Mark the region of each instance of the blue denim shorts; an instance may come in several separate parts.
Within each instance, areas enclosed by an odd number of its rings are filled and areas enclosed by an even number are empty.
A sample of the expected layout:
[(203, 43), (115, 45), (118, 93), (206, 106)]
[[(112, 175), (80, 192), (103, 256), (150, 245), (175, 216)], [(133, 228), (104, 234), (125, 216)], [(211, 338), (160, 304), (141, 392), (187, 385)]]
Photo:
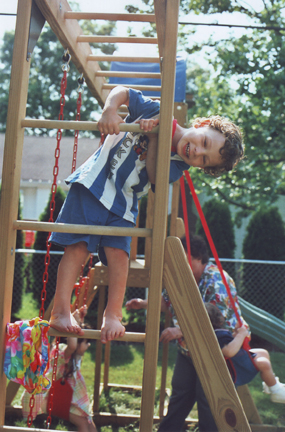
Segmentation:
[[(103, 206), (99, 200), (84, 186), (78, 183), (73, 183), (70, 189), (56, 221), (58, 223), (107, 226), (126, 227), (134, 227), (134, 224), (111, 212)], [(107, 261), (104, 249), (105, 246), (117, 248), (123, 250), (129, 255), (130, 251), (131, 237), (121, 236), (98, 235), (78, 234), (53, 232), (50, 237), (51, 242), (64, 247), (68, 245), (74, 244), (82, 241), (86, 242), (88, 251), (92, 253), (97, 252), (102, 263), (107, 266)]]

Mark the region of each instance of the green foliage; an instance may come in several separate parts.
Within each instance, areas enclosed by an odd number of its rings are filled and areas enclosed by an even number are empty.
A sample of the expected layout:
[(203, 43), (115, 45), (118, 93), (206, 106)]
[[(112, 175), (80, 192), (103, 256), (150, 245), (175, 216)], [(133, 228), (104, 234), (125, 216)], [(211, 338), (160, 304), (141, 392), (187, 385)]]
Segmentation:
[[(285, 261), (285, 227), (277, 208), (270, 208), (257, 211), (252, 217), (247, 228), (247, 233), (243, 243), (243, 254), (245, 259), (265, 260), (276, 261)], [(274, 315), (280, 319), (284, 320), (285, 300), (285, 295), (283, 283), (285, 276), (285, 271), (284, 266), (267, 265), (266, 270), (262, 264), (254, 264), (255, 268), (253, 273), (253, 264), (245, 264), (243, 272), (243, 289), (241, 295), (248, 301), (258, 307)], [(270, 274), (270, 279), (266, 278), (266, 274)]]
[[(234, 229), (230, 211), (227, 203), (218, 201), (217, 199), (213, 199), (206, 202), (203, 206), (203, 212), (206, 220), (215, 246), (218, 254), (219, 258), (234, 258), (235, 245)], [(204, 229), (199, 218), (195, 232), (204, 238), (208, 245), (211, 257), (213, 255), (210, 249)], [(222, 263), (223, 268), (234, 278), (234, 268), (232, 263)]]
[[(32, 290), (38, 306), (41, 307), (41, 292), (43, 288), (43, 276), (45, 269), (45, 254), (33, 254), (31, 266), (32, 280)], [(61, 255), (50, 255), (50, 262), (48, 268), (48, 280), (46, 286), (46, 291), (47, 293), (45, 307), (47, 307), (54, 295), (55, 291), (58, 265), (61, 259)], [(36, 234), (34, 246), (34, 249), (45, 251), (47, 250), (47, 233), (38, 231)], [(55, 205), (53, 219), (56, 220), (65, 198), (65, 194), (59, 186), (55, 195)], [(49, 221), (50, 213), (49, 205), (51, 199), (51, 195), (50, 193), (49, 201), (45, 209), (38, 220), (43, 221)], [(50, 251), (63, 251), (63, 247), (52, 244)]]
[[(32, 56), (31, 63), (29, 85), (29, 91), (27, 103), (27, 117), (36, 118), (57, 119), (59, 114), (60, 85), (62, 77), (62, 71), (61, 67), (63, 63), (62, 58), (64, 50), (60, 43), (53, 32), (47, 24), (43, 29)], [(0, 96), (0, 132), (5, 132), (8, 103), (10, 77), (14, 39), (14, 32), (6, 32), (3, 39), (3, 43), (0, 49), (0, 64), (2, 63), (0, 78), (0, 85), (2, 90)], [(70, 120), (75, 120), (76, 116), (76, 102), (78, 95), (77, 91), (78, 85), (77, 81), (80, 76), (72, 62), (71, 57), (70, 68), (67, 78), (67, 84), (64, 113), (65, 119)], [(98, 102), (85, 85), (82, 98), (81, 121), (95, 119), (94, 113), (99, 109)], [(82, 27), (86, 34), (106, 34), (111, 35), (115, 28), (115, 23), (107, 22), (100, 26), (96, 23), (87, 22), (83, 22)], [(103, 52), (111, 55), (116, 48), (114, 44), (104, 44), (100, 49)], [(27, 133), (42, 135), (55, 133), (44, 130), (27, 130)], [(98, 44), (94, 44), (94, 52), (100, 50)], [(102, 69), (108, 68), (107, 63), (101, 63)], [(66, 135), (72, 135), (73, 131), (66, 131)]]

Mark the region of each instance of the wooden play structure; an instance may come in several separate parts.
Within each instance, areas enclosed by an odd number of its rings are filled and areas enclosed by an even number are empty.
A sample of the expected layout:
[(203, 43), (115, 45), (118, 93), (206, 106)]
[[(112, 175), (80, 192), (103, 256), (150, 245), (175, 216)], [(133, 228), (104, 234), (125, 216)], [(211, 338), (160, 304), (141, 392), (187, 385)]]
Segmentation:
[[(179, 0), (154, 0), (155, 14), (128, 14), (96, 13), (96, 2), (94, 2), (95, 13), (73, 12), (66, 0), (21, 0), (18, 4), (17, 21), (12, 68), (4, 157), (0, 215), (1, 260), (0, 265), (1, 354), (0, 430), (20, 430), (5, 425), (6, 378), (3, 372), (4, 350), (6, 324), (10, 321), (16, 238), (17, 229), (40, 231), (74, 232), (115, 235), (131, 235), (133, 240), (128, 282), (128, 286), (149, 287), (149, 304), (145, 334), (126, 333), (122, 340), (145, 343), (145, 349), (140, 422), (140, 431), (148, 432), (152, 431), (159, 334), (161, 293), (162, 285), (166, 287), (177, 314), (179, 322), (219, 430), (225, 432), (259, 430), (278, 430), (262, 424), (246, 386), (240, 390), (243, 407), (233, 384), (213, 331), (180, 241), (177, 237), (181, 231), (181, 221), (177, 219), (178, 193), (173, 193), (171, 236), (166, 238), (168, 195), (168, 175), (169, 171), (174, 88)], [(53, 120), (25, 119), (29, 76), (29, 48), (34, 25), (46, 20), (65, 49), (68, 49), (79, 72), (83, 74), (89, 88), (102, 107), (112, 86), (104, 79), (117, 73), (101, 70), (97, 61), (154, 62), (161, 63), (161, 99), (160, 124), (157, 130), (159, 140), (156, 185), (156, 194), (150, 193), (148, 201), (148, 215), (146, 228), (134, 228), (130, 229), (75, 225), (62, 225), (40, 222), (18, 221), (17, 215), (24, 131), (26, 127), (55, 129), (96, 130), (96, 123)], [(79, 23), (80, 19), (95, 19), (151, 22), (156, 24), (157, 38), (127, 38), (83, 35)], [(117, 43), (158, 43), (159, 56), (138, 58), (106, 56), (94, 56), (88, 42)], [(98, 425), (110, 423), (127, 424), (123, 416), (110, 416), (98, 413), (99, 407), (102, 346), (100, 339), (100, 330), (85, 330), (90, 338), (97, 339), (94, 402), (94, 420)], [(92, 269), (90, 287), (96, 286), (99, 292), (98, 328), (100, 328), (105, 298), (105, 288), (108, 284), (108, 269), (99, 265)], [(135, 240), (139, 237), (146, 237), (146, 258), (143, 264), (137, 262)], [(104, 388), (108, 387), (108, 364), (110, 344), (106, 344)], [(121, 130), (133, 130), (139, 132), (139, 126), (123, 124)], [(120, 72), (120, 76), (133, 77), (134, 73)], [(50, 335), (65, 335), (50, 329)], [(137, 78), (147, 74), (136, 73)], [(161, 407), (160, 416), (164, 413)]]

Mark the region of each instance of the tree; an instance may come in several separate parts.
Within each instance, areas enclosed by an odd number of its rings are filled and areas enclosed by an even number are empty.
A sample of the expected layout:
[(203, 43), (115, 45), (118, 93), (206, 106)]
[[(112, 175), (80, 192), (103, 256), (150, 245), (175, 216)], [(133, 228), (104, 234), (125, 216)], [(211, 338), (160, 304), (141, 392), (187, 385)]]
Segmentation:
[[(248, 301), (256, 306), (261, 308), (283, 320), (285, 307), (285, 293), (284, 289), (285, 271), (284, 265), (264, 264), (244, 264), (243, 279), (241, 295)], [(273, 208), (259, 210), (255, 212), (250, 221), (247, 228), (247, 233), (243, 243), (243, 254), (245, 259), (249, 259), (269, 261), (285, 261), (285, 228), (278, 209), (273, 207)]]
[[(32, 278), (32, 292), (33, 292), (38, 306), (41, 307), (41, 294), (43, 287), (43, 276), (45, 269), (45, 254), (35, 253), (37, 254), (33, 254), (31, 268)], [(50, 262), (48, 268), (48, 281), (46, 285), (46, 294), (47, 292), (45, 307), (47, 307), (53, 298), (55, 291), (58, 265), (61, 259), (61, 255), (50, 255)], [(42, 251), (47, 251), (47, 233), (38, 231), (35, 238), (34, 249)], [(53, 219), (56, 220), (65, 198), (65, 194), (59, 186), (55, 195), (55, 206), (53, 215)], [(45, 209), (38, 220), (42, 221), (48, 221), (50, 217), (50, 205), (51, 195), (50, 193), (49, 201)], [(63, 251), (63, 247), (52, 244), (50, 251)]]
[[(63, 63), (62, 58), (64, 50), (60, 43), (53, 32), (48, 25), (45, 25), (32, 55), (30, 73), (28, 101), (27, 102), (27, 116), (34, 118), (57, 119), (59, 112), (60, 86), (62, 75), (61, 67)], [(8, 105), (9, 89), (14, 39), (14, 32), (5, 32), (2, 46), (0, 49), (0, 85), (2, 90), (0, 94), (0, 132), (5, 132), (6, 118)], [(78, 82), (80, 75), (73, 64), (71, 59), (67, 80), (66, 99), (64, 111), (65, 119), (71, 120), (75, 120), (76, 114), (76, 106)], [(94, 113), (99, 109), (97, 100), (91, 94), (86, 85), (82, 97), (81, 120), (86, 120), (95, 119)], [(115, 28), (115, 22), (106, 22), (102, 26), (90, 22), (81, 24), (86, 34), (96, 34), (100, 35), (105, 34), (111, 35)], [(115, 50), (116, 46), (112, 44), (105, 44), (101, 46), (101, 51), (107, 54), (111, 53)], [(37, 130), (27, 130), (27, 133), (42, 135), (51, 134), (55, 134), (57, 131)], [(103, 70), (107, 68), (107, 64), (102, 62), (100, 64)], [(99, 44), (94, 44), (94, 51), (99, 50)], [(65, 134), (72, 134), (72, 131), (66, 131)]]
[[(206, 202), (203, 206), (203, 212), (206, 220), (215, 246), (218, 254), (219, 258), (234, 258), (235, 242), (233, 223), (228, 204), (224, 202), (221, 202), (216, 199), (213, 199)], [(222, 267), (234, 278), (234, 265), (231, 263), (222, 263)], [(199, 218), (197, 225), (196, 232), (205, 239), (208, 245), (207, 238), (200, 220)], [(210, 251), (210, 256), (214, 256), (213, 255)]]

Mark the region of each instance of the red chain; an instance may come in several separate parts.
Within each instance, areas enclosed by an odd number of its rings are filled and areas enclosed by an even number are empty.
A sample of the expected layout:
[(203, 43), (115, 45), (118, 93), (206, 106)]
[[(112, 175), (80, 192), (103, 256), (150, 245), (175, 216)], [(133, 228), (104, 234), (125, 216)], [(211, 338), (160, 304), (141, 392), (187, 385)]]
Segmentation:
[[(49, 222), (53, 222), (53, 215), (55, 207), (55, 196), (57, 188), (58, 165), (60, 153), (60, 144), (62, 136), (62, 131), (60, 128), (57, 132), (57, 145), (55, 151), (55, 164), (53, 170), (53, 183), (51, 189), (52, 195), (50, 203), (50, 213)], [(50, 252), (51, 244), (48, 240), (51, 233), (49, 233), (47, 239), (46, 246), (47, 244), (47, 251), (45, 257), (45, 269), (43, 275), (43, 288), (41, 294), (41, 307), (39, 312), (39, 316), (42, 320), (45, 312), (44, 305), (46, 298), (46, 287), (48, 280), (48, 269), (50, 261)], [(58, 119), (62, 120), (64, 119), (63, 110), (65, 103), (65, 94), (67, 82), (67, 72), (65, 69), (63, 72), (63, 77), (61, 81), (60, 111)]]
[(53, 370), (52, 375), (52, 382), (51, 387), (49, 391), (50, 396), (49, 401), (49, 403), (47, 409), (48, 413), (47, 422), (47, 428), (49, 428), (51, 423), (51, 414), (53, 406), (54, 386), (55, 380), (56, 382), (57, 366), (59, 354), (59, 344), (60, 338), (56, 338), (56, 344), (54, 356)]
[(88, 289), (89, 289), (90, 272), (92, 267), (93, 257), (93, 256), (94, 255), (90, 254), (89, 264), (87, 277), (86, 278), (86, 283), (85, 290), (84, 294), (83, 305), (86, 305)]
[[(77, 151), (78, 147), (78, 140), (79, 132), (77, 129), (74, 134), (74, 142), (73, 153), (72, 168), (71, 173), (73, 173), (75, 171), (76, 167)], [(80, 110), (81, 110), (82, 100), (82, 94), (80, 90), (79, 93), (77, 101), (77, 108), (76, 121), (80, 121), (81, 117)]]
[(29, 405), (30, 410), (29, 414), (27, 418), (27, 426), (30, 427), (31, 427), (31, 426), (33, 422), (33, 415), (32, 413), (35, 402), (35, 398), (33, 394), (30, 398)]

